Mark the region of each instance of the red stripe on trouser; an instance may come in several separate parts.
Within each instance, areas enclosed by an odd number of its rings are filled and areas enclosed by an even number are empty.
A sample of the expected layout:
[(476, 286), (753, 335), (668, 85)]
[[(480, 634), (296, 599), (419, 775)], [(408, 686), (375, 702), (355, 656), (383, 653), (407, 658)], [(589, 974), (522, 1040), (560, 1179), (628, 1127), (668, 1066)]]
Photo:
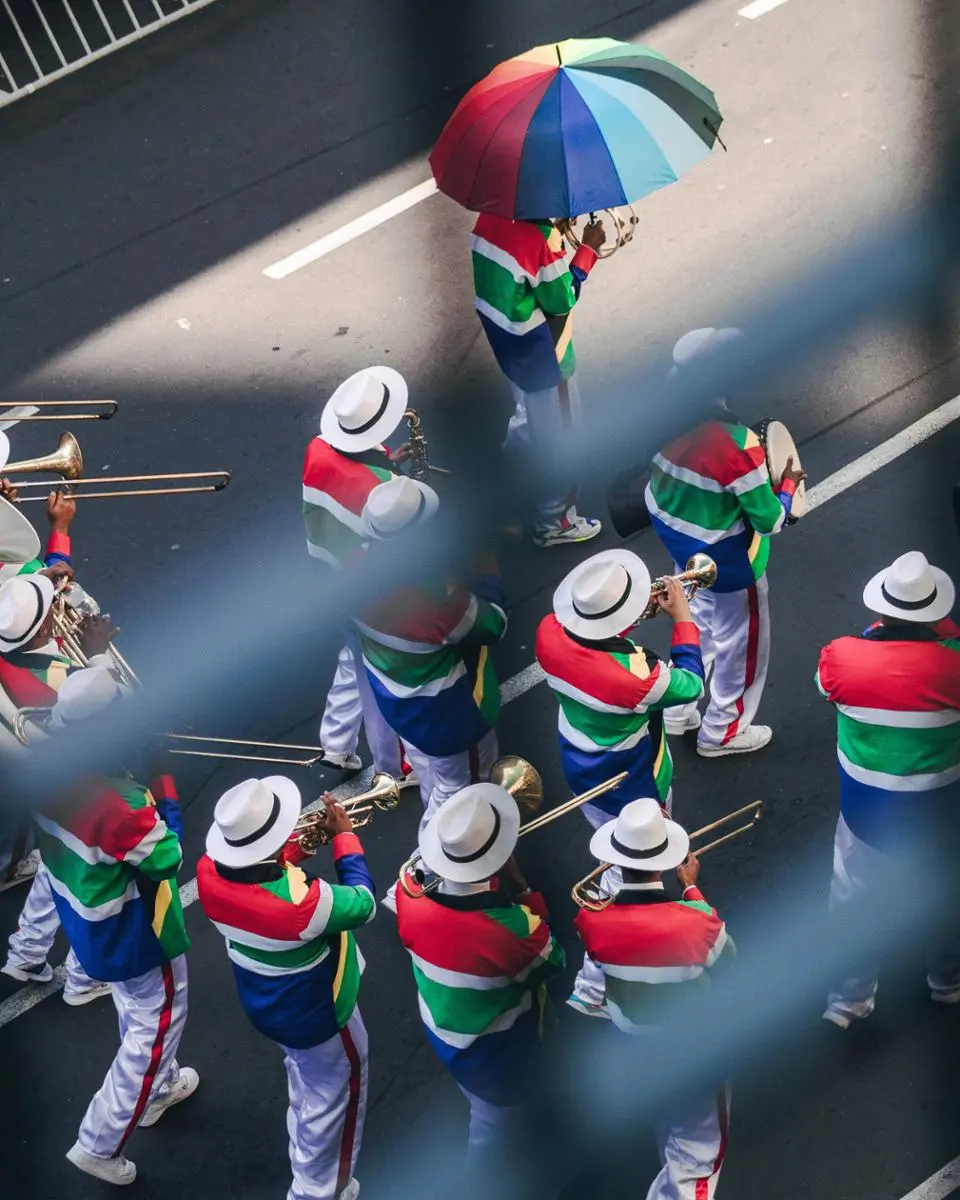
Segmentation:
[(173, 1003), (175, 990), (171, 964), (167, 962), (162, 965), (161, 970), (164, 987), (164, 1002), (160, 1012), (157, 1032), (134, 1112), (120, 1140), (115, 1156), (120, 1155), (130, 1135), (136, 1127), (148, 1104), (150, 1095), (159, 1067), (162, 1056), (165, 1040), (171, 1024)]
[(744, 708), (743, 696), (755, 680), (759, 646), (759, 605), (756, 585), (746, 589), (748, 604), (748, 631), (744, 683), (743, 690), (736, 702), (737, 716), (727, 729), (721, 744), (725, 744), (738, 734), (740, 718)]
[(475, 743), (468, 748), (468, 763), (470, 775), (470, 782), (475, 783), (480, 782), (479, 753), (478, 745)]
[(344, 1027), (340, 1032), (340, 1038), (350, 1065), (349, 1096), (342, 1134), (336, 1190), (337, 1195), (347, 1186), (351, 1177), (353, 1153), (358, 1117), (361, 1080), (361, 1063), (359, 1054), (348, 1029)]
[(709, 1188), (710, 1182), (718, 1173), (722, 1166), (728, 1141), (729, 1127), (729, 1117), (727, 1105), (726, 1092), (724, 1088), (719, 1088), (717, 1094), (717, 1114), (719, 1130), (719, 1149), (710, 1176), (696, 1180), (695, 1200), (709, 1200)]

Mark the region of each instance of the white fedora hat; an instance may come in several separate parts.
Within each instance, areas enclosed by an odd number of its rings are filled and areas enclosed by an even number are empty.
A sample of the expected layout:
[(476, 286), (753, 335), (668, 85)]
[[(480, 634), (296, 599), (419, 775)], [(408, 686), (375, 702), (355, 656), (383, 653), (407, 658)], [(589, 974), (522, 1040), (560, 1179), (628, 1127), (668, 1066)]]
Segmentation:
[(49, 577), (41, 574), (16, 575), (0, 586), (0, 653), (7, 653), (18, 649), (34, 638), (48, 615), (54, 597), (55, 585)]
[(227, 867), (244, 867), (263, 861), (276, 853), (290, 837), (300, 816), (301, 800), (299, 789), (291, 780), (281, 776), (271, 776), (260, 779), (248, 779), (225, 792), (216, 804), (213, 824), (207, 834), (206, 849), (211, 858)]
[(400, 422), (407, 407), (408, 391), (406, 382), (396, 370), (383, 366), (372, 366), (355, 373), (337, 388), (325, 406), (321, 417), (320, 436), (336, 449), (350, 453), (358, 453), (375, 448), (392, 434)]
[(0, 564), (15, 564), (19, 566), (39, 557), (41, 550), (41, 544), (38, 534), (33, 526), (14, 505), (0, 497)]
[(714, 352), (724, 346), (744, 338), (743, 331), (733, 327), (728, 327), (719, 329), (712, 327), (702, 327), (688, 332), (678, 339), (673, 350), (673, 366), (668, 375), (668, 379), (676, 379), (682, 368), (697, 359)]
[(430, 871), (451, 882), (472, 883), (486, 880), (504, 865), (514, 851), (520, 826), (520, 814), (515, 799), (503, 788), (490, 782), (468, 785), (444, 803), (419, 833), (419, 847), (422, 860)]
[(51, 723), (54, 728), (61, 728), (84, 721), (101, 713), (115, 701), (122, 690), (114, 676), (106, 667), (95, 666), (82, 669), (67, 676), (59, 690), (52, 712)]
[(955, 587), (949, 576), (942, 570), (931, 565), (920, 551), (911, 551), (902, 555), (868, 582), (863, 593), (863, 603), (873, 612), (915, 622), (936, 622), (947, 616), (952, 610), (955, 600)]
[(608, 821), (594, 833), (590, 842), (590, 852), (598, 860), (630, 869), (645, 871), (659, 871), (668, 870), (681, 864), (689, 853), (689, 836), (680, 825), (665, 817), (660, 804), (653, 798), (642, 798), (627, 803), (615, 820)]
[(382, 540), (397, 536), (409, 527), (427, 520), (436, 512), (439, 506), (439, 498), (436, 492), (426, 484), (405, 476), (399, 476), (372, 489), (367, 498), (362, 515), (362, 521), (365, 533), (371, 538)]
[(554, 611), (560, 624), (571, 633), (589, 640), (601, 640), (617, 635), (635, 624), (649, 601), (651, 584), (649, 571), (641, 559), (632, 552), (620, 548), (598, 553), (577, 566), (561, 582), (553, 596)]

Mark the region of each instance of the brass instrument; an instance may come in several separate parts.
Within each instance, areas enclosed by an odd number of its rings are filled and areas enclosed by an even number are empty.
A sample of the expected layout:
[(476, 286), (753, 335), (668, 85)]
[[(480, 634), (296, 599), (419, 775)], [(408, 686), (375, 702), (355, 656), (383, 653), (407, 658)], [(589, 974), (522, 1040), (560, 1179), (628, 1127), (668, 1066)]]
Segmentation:
[(691, 599), (699, 590), (712, 587), (717, 579), (717, 566), (713, 559), (703, 553), (697, 553), (689, 558), (684, 571), (675, 576), (655, 578), (651, 583), (650, 600), (638, 620), (646, 620), (654, 617), (663, 611), (655, 598), (666, 591), (666, 578), (674, 578), (682, 584), (687, 600)]
[[(111, 400), (72, 400), (68, 401), (32, 401), (25, 405), (6, 403), (0, 406), (0, 421), (12, 417), (19, 421), (39, 421), (62, 420), (68, 417), (72, 420), (110, 420), (118, 408), (118, 402)], [(18, 410), (28, 407), (34, 410), (44, 408), (69, 409), (68, 413), (35, 413), (20, 415)], [(72, 410), (78, 408), (89, 409), (93, 406), (103, 407), (104, 411), (92, 411), (77, 412)]]
[[(396, 780), (388, 774), (379, 773), (373, 776), (371, 788), (367, 791), (347, 799), (341, 803), (350, 817), (354, 828), (362, 828), (369, 824), (376, 810), (391, 811), (399, 805), (400, 789)], [(329, 840), (327, 833), (320, 825), (324, 815), (322, 810), (317, 809), (302, 813), (291, 836), (307, 854), (312, 854)]]
[(430, 464), (428, 457), (428, 441), (422, 430), (422, 422), (417, 410), (411, 408), (406, 410), (403, 415), (408, 424), (409, 440), (413, 455), (411, 467), (411, 473), (414, 478), (422, 482), (426, 481), (427, 476), (431, 473), (449, 476), (453, 472)]
[[(277, 754), (263, 755), (207, 749), (172, 748), (169, 752), (175, 755), (257, 762), (311, 768), (323, 761), (324, 754), (323, 747), (317, 746), (228, 738), (209, 737), (189, 734), (168, 733), (163, 736), (175, 742), (201, 743), (210, 746), (225, 746), (246, 747), (252, 750), (277, 751)], [(306, 757), (283, 756), (297, 751), (305, 752)]]
[[(491, 769), (489, 781), (505, 788), (516, 800), (521, 811), (530, 812), (539, 809), (543, 794), (542, 778), (532, 764), (516, 756), (507, 756), (498, 760)], [(518, 838), (541, 828), (620, 785), (629, 773), (625, 771), (551, 809), (520, 827)], [(404, 892), (412, 898), (417, 899), (429, 894), (439, 886), (441, 879), (435, 876), (427, 880), (420, 864), (421, 856), (417, 851), (400, 869), (399, 882)], [(409, 878), (417, 881), (418, 887), (411, 886)]]
[[(101, 615), (101, 608), (97, 601), (74, 582), (68, 582), (55, 593), (52, 607), (53, 631), (64, 653), (78, 667), (89, 667), (89, 659), (83, 647), (82, 632), (86, 617)], [(140, 686), (140, 680), (120, 651), (111, 642), (105, 652), (112, 660), (112, 669), (122, 686), (132, 690)]]
[[(68, 485), (66, 489), (75, 499), (112, 498), (124, 498), (133, 496), (162, 495), (222, 491), (230, 481), (230, 472), (222, 471), (82, 478), (84, 462), (80, 447), (75, 436), (67, 432), (61, 435), (57, 449), (49, 455), (7, 464), (0, 473), (4, 475), (38, 473), (59, 475)], [(197, 485), (97, 491), (89, 492), (82, 489), (93, 485), (116, 485), (136, 483), (157, 483), (169, 481), (187, 481), (201, 479), (212, 480), (209, 484)], [(17, 492), (38, 487), (49, 493), (51, 486), (43, 481), (33, 480), (17, 484)], [(46, 502), (46, 495), (25, 497), (21, 502)]]
[[(614, 231), (614, 240), (610, 242), (605, 241), (598, 251), (598, 257), (602, 259), (610, 257), (618, 250), (633, 240), (635, 229), (639, 221), (633, 205), (628, 204), (620, 208), (609, 208), (601, 211), (601, 216), (606, 217), (609, 224), (604, 226)], [(554, 221), (555, 227), (564, 239), (569, 242), (575, 252), (580, 248), (582, 241), (575, 224), (583, 218), (579, 217), (561, 218)], [(594, 224), (597, 220), (597, 213), (590, 212), (588, 224)]]
[(52, 707), (42, 706), (25, 706), (17, 709), (13, 714), (11, 727), (13, 734), (21, 745), (28, 746), (46, 738), (52, 713)]
[[(690, 852), (699, 858), (722, 844), (747, 832), (759, 821), (763, 813), (763, 801), (758, 800), (744, 806), (708, 824), (690, 834)], [(571, 897), (578, 906), (593, 911), (602, 911), (616, 898), (601, 890), (600, 881), (602, 876), (612, 864), (602, 863), (571, 888)], [(700, 847), (693, 846), (693, 841), (749, 813), (751, 817), (746, 823)]]

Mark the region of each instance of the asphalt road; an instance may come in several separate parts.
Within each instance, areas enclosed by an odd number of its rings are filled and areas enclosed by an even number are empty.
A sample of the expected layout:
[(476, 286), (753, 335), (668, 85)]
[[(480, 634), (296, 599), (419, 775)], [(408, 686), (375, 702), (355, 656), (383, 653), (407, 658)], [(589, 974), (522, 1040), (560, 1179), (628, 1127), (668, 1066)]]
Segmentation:
[[(582, 390), (601, 394), (645, 357), (663, 355), (687, 327), (734, 322), (742, 309), (905, 212), (934, 180), (931, 117), (956, 70), (958, 41), (943, 43), (939, 63), (923, 55), (925, 40), (950, 3), (791, 1), (755, 22), (737, 17), (737, 1), (525, 5), (232, 0), (1, 114), (0, 399), (113, 395), (123, 406), (112, 424), (77, 428), (90, 465), (118, 471), (230, 467), (235, 479), (224, 495), (83, 509), (74, 537), (84, 584), (120, 618), (128, 657), (176, 644), (175, 619), (190, 622), (210, 577), (257, 571), (259, 546), (299, 548), (299, 460), (328, 392), (348, 372), (376, 360), (402, 369), (439, 454), (487, 456), (506, 399), (472, 315), (465, 213), (435, 196), (281, 282), (264, 277), (264, 268), (428, 178), (423, 156), (458, 95), (496, 61), (540, 41), (585, 32), (644, 40), (708, 82), (722, 102), (726, 146), (683, 182), (644, 202), (636, 244), (596, 271), (577, 314)], [(914, 546), (957, 575), (960, 555), (949, 512), (960, 442), (956, 425), (825, 505), (777, 540), (772, 566), (774, 661), (761, 715), (776, 731), (770, 750), (747, 759), (705, 764), (687, 744), (675, 747), (677, 816), (691, 827), (761, 795), (771, 817), (704, 868), (704, 889), (731, 925), (744, 956), (776, 927), (793, 885), (826, 892), (837, 803), (831, 714), (811, 683), (820, 645), (865, 623), (858, 599), (861, 582), (896, 553)], [(905, 963), (886, 984), (876, 1019), (845, 1037), (819, 1024), (819, 995), (810, 993), (809, 1018), (745, 1063), (721, 1197), (898, 1200), (959, 1152), (948, 1080), (957, 1071), (955, 1013), (928, 1004), (920, 975)], [(286, 1186), (283, 1073), (277, 1051), (245, 1026), (219, 939), (191, 906), (191, 1011), (181, 1055), (203, 1078), (197, 1097), (132, 1143), (140, 1195), (278, 1196)], [(778, 380), (747, 415), (787, 418), (816, 482), (958, 393), (955, 341), (891, 323), (854, 330)], [(52, 998), (0, 1028), (7, 1121), (0, 1136), (11, 1195), (92, 1197), (100, 1191), (61, 1159), (114, 1050), (115, 1020), (108, 1002), (73, 1011)], [(425, 1047), (408, 967), (385, 912), (360, 938), (368, 964), (361, 1001), (372, 1042), (371, 1106), (361, 1165), (365, 1196), (432, 1193), (429, 1171), (398, 1168), (402, 1152), (463, 1139), (465, 1108)], [(533, 633), (557, 581), (581, 552), (510, 551), (504, 571), (514, 611), (497, 666), (505, 680), (531, 663)], [(262, 703), (248, 705), (253, 736), (313, 738), (331, 665), (303, 628), (301, 669), (282, 681), (264, 679)], [(588, 864), (583, 823), (573, 817), (523, 846), (526, 873), (545, 890), (574, 963), (569, 886)], [(539, 766), (551, 800), (563, 798), (550, 697), (541, 684), (505, 706), (500, 745)], [(241, 771), (186, 770), (185, 880), (191, 876), (215, 800)], [(418, 813), (409, 805), (364, 834), (376, 877), (386, 886), (411, 845)], [(638, 1131), (636, 1160), (603, 1175), (603, 1195), (633, 1196), (657, 1168), (649, 1141)], [(14, 431), (15, 457), (51, 450), (50, 427)], [(0, 936), (12, 930), (22, 896), (0, 896)], [(568, 1196), (594, 1190), (607, 1165), (590, 1163)], [(647, 534), (635, 546), (656, 570), (667, 561)], [(587, 503), (602, 490), (602, 469), (585, 469)], [(216, 710), (190, 713), (205, 730), (224, 732)], [(323, 772), (302, 781), (307, 795), (340, 780)], [(667, 630), (651, 628), (652, 645), (664, 649)], [(603, 1103), (601, 1079), (583, 1104)]]

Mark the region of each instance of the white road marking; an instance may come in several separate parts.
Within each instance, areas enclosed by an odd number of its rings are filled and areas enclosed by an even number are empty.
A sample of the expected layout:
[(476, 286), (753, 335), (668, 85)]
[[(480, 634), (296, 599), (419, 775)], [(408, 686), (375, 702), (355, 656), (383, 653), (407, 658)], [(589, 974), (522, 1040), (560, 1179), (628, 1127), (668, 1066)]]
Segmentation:
[(902, 1200), (944, 1200), (960, 1188), (960, 1155), (939, 1171), (902, 1198)]
[(738, 15), (748, 19), (756, 19), (766, 14), (787, 2), (787, 0), (751, 0), (753, 1), (737, 11)]
[(264, 269), (263, 274), (272, 279), (281, 280), (419, 203), (437, 192), (436, 182), (431, 178), (368, 212), (336, 230)]
[[(808, 513), (863, 480), (960, 418), (960, 395), (943, 405), (825, 479), (806, 493)], [(19, 1017), (63, 986), (64, 974), (62, 967), (57, 967), (53, 981), (43, 985), (29, 984), (0, 1005), (0, 1027)], [(502, 704), (509, 704), (542, 682), (545, 676), (538, 663), (534, 662), (501, 684)], [(331, 794), (338, 800), (344, 800), (369, 788), (373, 774), (372, 768), (368, 768), (333, 790)], [(902, 1200), (941, 1200), (950, 1192), (922, 1191), (924, 1187), (935, 1185), (938, 1175)], [(180, 898), (185, 909), (197, 900), (196, 880), (192, 879), (180, 887)], [(943, 1169), (940, 1175), (952, 1171), (960, 1184), (960, 1158)], [(320, 805), (319, 797), (304, 809), (311, 811)]]

